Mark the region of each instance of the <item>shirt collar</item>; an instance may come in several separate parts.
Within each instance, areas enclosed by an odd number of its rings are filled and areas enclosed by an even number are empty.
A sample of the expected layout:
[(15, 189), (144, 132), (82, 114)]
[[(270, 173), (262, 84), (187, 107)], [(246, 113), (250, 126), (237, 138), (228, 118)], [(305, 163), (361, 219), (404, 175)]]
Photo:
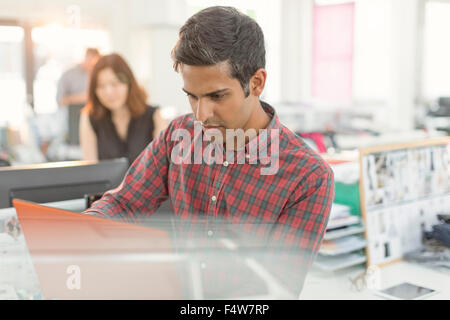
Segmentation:
[(275, 134), (279, 135), (279, 131), (281, 127), (278, 115), (276, 113), (274, 108), (268, 104), (262, 101), (260, 101), (263, 109), (268, 115), (271, 119), (269, 123), (266, 128), (259, 130), (258, 135), (252, 138), (242, 147), (234, 150), (234, 154), (235, 153), (245, 152), (245, 156), (248, 161), (253, 164), (256, 164), (258, 159), (258, 154), (261, 155), (261, 149), (265, 147), (265, 153), (262, 154), (268, 155), (268, 151), (270, 146), (273, 139), (273, 135)]

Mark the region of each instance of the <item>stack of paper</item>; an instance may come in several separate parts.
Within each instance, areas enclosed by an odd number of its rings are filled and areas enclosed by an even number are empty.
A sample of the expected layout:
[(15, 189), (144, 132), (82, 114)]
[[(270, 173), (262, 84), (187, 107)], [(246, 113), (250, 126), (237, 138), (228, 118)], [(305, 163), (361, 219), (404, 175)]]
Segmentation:
[(360, 223), (360, 217), (356, 216), (351, 216), (339, 218), (334, 219), (330, 219), (327, 226), (327, 230), (329, 230), (344, 227)]
[(325, 232), (324, 240), (332, 240), (346, 236), (358, 234), (363, 233), (365, 230), (363, 226), (361, 225), (352, 225), (346, 227), (335, 229), (327, 230), (326, 234)]
[(318, 256), (315, 261), (315, 266), (325, 271), (334, 271), (345, 268), (355, 265), (363, 263), (366, 261), (365, 255), (357, 253), (350, 253), (334, 257), (335, 256)]
[(359, 216), (354, 216), (350, 214), (351, 210), (350, 206), (334, 203), (333, 204), (330, 212), (330, 216), (327, 227), (327, 230), (344, 227), (350, 225), (357, 224), (361, 221)]
[(346, 217), (350, 215), (351, 208), (348, 206), (340, 204), (334, 203), (333, 202), (332, 207), (330, 213), (330, 220), (338, 218), (341, 218)]
[(319, 253), (323, 255), (339, 255), (345, 253), (347, 253), (365, 248), (366, 244), (366, 240), (361, 237), (357, 236), (350, 236), (346, 237), (333, 240), (323, 240), (322, 244), (320, 248)]

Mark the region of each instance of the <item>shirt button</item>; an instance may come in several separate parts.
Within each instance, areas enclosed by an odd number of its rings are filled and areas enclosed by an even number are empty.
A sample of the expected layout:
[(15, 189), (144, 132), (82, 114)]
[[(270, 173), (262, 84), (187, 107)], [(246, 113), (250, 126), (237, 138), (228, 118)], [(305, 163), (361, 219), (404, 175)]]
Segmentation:
[(211, 199), (214, 203), (217, 199), (217, 197), (213, 195), (211, 198)]
[(209, 230), (207, 233), (210, 238), (213, 234), (213, 231)]
[(227, 167), (229, 164), (226, 160), (223, 164), (224, 167)]

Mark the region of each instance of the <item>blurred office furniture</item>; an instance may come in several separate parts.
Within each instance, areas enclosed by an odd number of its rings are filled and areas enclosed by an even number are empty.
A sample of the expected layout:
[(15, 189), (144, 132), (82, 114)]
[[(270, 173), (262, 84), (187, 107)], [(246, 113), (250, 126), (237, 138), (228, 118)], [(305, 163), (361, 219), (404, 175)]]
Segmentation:
[[(79, 121), (74, 115), (72, 118), (72, 125), (69, 125), (69, 112), (68, 108), (60, 108), (57, 112), (50, 114), (37, 114), (31, 119), (29, 121), (32, 132), (36, 139), (38, 147), (45, 157), (45, 160), (40, 162), (49, 161), (53, 162), (64, 161), (72, 161), (81, 160), (82, 156), (81, 148), (79, 144), (75, 144), (78, 138), (78, 131), (77, 122)], [(70, 133), (73, 144), (69, 144), (69, 129), (71, 130)], [(23, 162), (23, 160), (19, 158), (19, 164)]]
[(299, 132), (298, 134), (303, 138), (307, 139), (312, 140), (315, 146), (315, 149), (320, 153), (324, 153), (328, 150), (327, 149), (324, 142), (324, 137), (321, 133), (317, 132), (305, 133), (307, 132)]
[(64, 161), (76, 161), (82, 159), (82, 153), (80, 145), (71, 145), (66, 142), (65, 139), (61, 139), (57, 138), (52, 140), (48, 142), (48, 145), (46, 149), (46, 156), (48, 160), (53, 162)]
[(377, 289), (383, 289), (404, 282), (408, 282), (425, 287), (432, 288), (438, 293), (429, 299), (446, 300), (450, 299), (450, 276), (437, 270), (424, 266), (420, 264), (404, 261), (388, 265), (377, 269), (379, 273), (379, 288), (374, 287), (370, 288), (366, 286), (356, 289), (352, 282), (357, 277), (367, 270), (361, 264), (336, 273), (326, 273), (317, 270), (313, 270), (308, 274), (300, 299), (317, 300), (326, 300), (330, 299), (337, 300), (384, 300), (373, 292)]
[(30, 116), (19, 124), (14, 126), (8, 125), (0, 128), (0, 159), (6, 160), (11, 165), (22, 165), (46, 162), (46, 159), (39, 148), (39, 142), (37, 133), (34, 129), (33, 124), (33, 117)]
[(10, 162), (8, 160), (0, 158), (0, 167), (5, 167), (10, 166)]
[(11, 164), (9, 160), (10, 155), (9, 157), (7, 138), (7, 128), (5, 127), (0, 127), (0, 167), (8, 166), (12, 165)]
[(80, 115), (81, 111), (84, 106), (85, 105), (69, 105), (68, 108), (68, 134), (67, 141), (69, 145), (73, 145), (77, 146), (80, 144), (79, 139), (79, 129)]
[(365, 230), (360, 217), (355, 215), (350, 214), (350, 207), (333, 203), (325, 235), (314, 264), (318, 268), (324, 271), (336, 271), (366, 262), (366, 257), (363, 251), (367, 244), (362, 234)]
[[(422, 265), (427, 266), (445, 273), (450, 276), (450, 214), (438, 214), (439, 223), (433, 225), (431, 231), (425, 231), (424, 234), (423, 246), (419, 249), (405, 254), (405, 260), (422, 264)], [(450, 213), (450, 210), (446, 211)]]
[(319, 269), (333, 272), (361, 264), (366, 262), (365, 250), (367, 243), (363, 236), (365, 229), (361, 217), (358, 188), (359, 180), (359, 162), (355, 161), (355, 154), (344, 156), (335, 155), (333, 156), (326, 155), (325, 159), (330, 165), (334, 173), (335, 183), (335, 197), (325, 235), (322, 244), (315, 262), (315, 266)]
[(7, 129), (4, 127), (0, 127), (0, 167), (7, 166), (11, 165), (8, 159), (9, 155), (8, 151), (8, 147), (6, 134)]
[(443, 273), (450, 277), (450, 247), (444, 244), (440, 241), (435, 239), (425, 239), (423, 247), (414, 251), (406, 253), (404, 257), (405, 261), (416, 263), (432, 269)]
[(0, 208), (11, 207), (13, 198), (28, 200), (40, 203), (82, 198), (87, 194), (104, 192), (117, 186), (122, 180), (128, 167), (128, 161), (124, 158), (120, 159), (96, 162), (90, 161), (80, 161), (48, 163), (26, 166), (0, 168)]
[(429, 107), (425, 120), (425, 127), (429, 130), (439, 130), (444, 132), (448, 135), (450, 135), (450, 97), (441, 97)]
[(317, 132), (301, 132), (299, 131), (294, 133), (298, 134), (311, 148), (317, 152), (323, 154), (330, 150), (336, 150), (338, 146), (336, 144), (334, 137), (335, 133), (331, 131)]
[(439, 241), (450, 248), (450, 222), (448, 221), (449, 217), (449, 215), (438, 215), (438, 218), (441, 222), (437, 224), (432, 226), (432, 231), (428, 232), (425, 232), (425, 236), (428, 238), (434, 239)]
[[(405, 143), (423, 139), (443, 137), (447, 135), (447, 132), (431, 127), (427, 130), (420, 129), (400, 131), (395, 128), (389, 127), (386, 120), (390, 117), (389, 109), (385, 107), (382, 103), (363, 105), (351, 105), (345, 106), (296, 103), (285, 104), (276, 105), (276, 109), (282, 124), (286, 125), (292, 131), (298, 133), (321, 133), (323, 136), (323, 141), (327, 151), (331, 148), (337, 152), (393, 143)], [(317, 151), (319, 148), (312, 143), (313, 146)]]
[(438, 138), (446, 136), (445, 132), (439, 131), (409, 130), (411, 131), (391, 132), (385, 132), (375, 135), (364, 133), (349, 134), (345, 133), (336, 133), (335, 137), (336, 143), (340, 150), (345, 150), (378, 146), (389, 144), (404, 143), (412, 142), (432, 138)]
[(0, 150), (6, 150), (8, 145), (7, 140), (7, 127), (5, 126), (0, 126)]
[(430, 108), (428, 115), (436, 117), (450, 117), (450, 97), (442, 97), (438, 98), (437, 104)]

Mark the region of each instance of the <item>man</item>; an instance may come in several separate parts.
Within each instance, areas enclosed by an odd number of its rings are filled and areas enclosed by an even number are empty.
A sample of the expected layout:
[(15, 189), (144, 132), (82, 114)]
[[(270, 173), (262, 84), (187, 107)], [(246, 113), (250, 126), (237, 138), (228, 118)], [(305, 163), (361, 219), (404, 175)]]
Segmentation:
[(57, 101), (59, 106), (78, 105), (84, 105), (87, 101), (87, 89), (90, 73), (100, 56), (98, 50), (94, 48), (87, 48), (83, 62), (71, 68), (63, 73), (58, 83), (57, 92)]
[[(269, 244), (279, 244), (303, 253), (298, 264), (287, 273), (284, 280), (293, 283), (297, 297), (302, 286), (306, 270), (310, 265), (323, 237), (328, 219), (333, 196), (333, 174), (328, 165), (297, 136), (280, 123), (274, 108), (259, 99), (266, 82), (264, 37), (260, 28), (254, 20), (230, 7), (211, 7), (199, 12), (190, 18), (180, 30), (179, 39), (173, 50), (174, 67), (183, 77), (183, 91), (187, 94), (193, 113), (176, 118), (141, 154), (131, 166), (120, 186), (108, 192), (86, 212), (91, 214), (130, 221), (139, 221), (155, 212), (162, 202), (168, 199), (176, 216), (185, 221), (196, 222), (202, 219), (222, 219), (231, 222), (236, 230), (243, 228), (244, 234), (251, 233), (267, 239)], [(225, 276), (233, 272), (222, 264), (206, 268), (214, 272), (221, 268)], [(212, 230), (205, 229), (205, 235), (213, 236)], [(279, 265), (274, 272), (283, 273)], [(243, 138), (238, 132), (246, 132)], [(291, 279), (292, 273), (297, 278)], [(214, 298), (221, 296), (209, 295)]]
[(60, 107), (66, 107), (69, 109), (60, 109), (59, 113), (63, 118), (68, 117), (68, 143), (74, 145), (79, 145), (79, 137), (78, 133), (79, 129), (79, 119), (81, 110), (87, 102), (87, 91), (90, 74), (100, 56), (99, 51), (95, 48), (87, 48), (83, 62), (71, 68), (63, 73), (58, 83), (57, 90), (57, 102)]

